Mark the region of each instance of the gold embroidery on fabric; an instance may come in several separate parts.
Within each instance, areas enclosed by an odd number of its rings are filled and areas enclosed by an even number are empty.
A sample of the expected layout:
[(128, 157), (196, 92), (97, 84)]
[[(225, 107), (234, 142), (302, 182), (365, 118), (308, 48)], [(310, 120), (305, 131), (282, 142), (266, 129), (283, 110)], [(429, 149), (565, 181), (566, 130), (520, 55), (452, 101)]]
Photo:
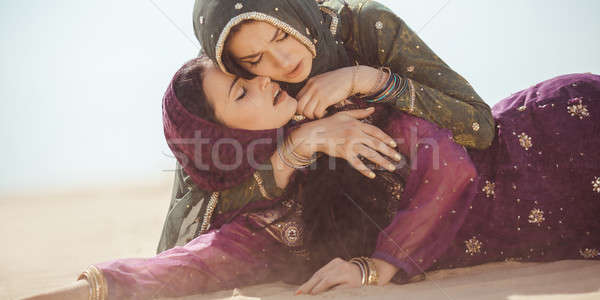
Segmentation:
[(591, 249), (587, 248), (585, 249), (580, 249), (579, 252), (582, 257), (586, 259), (592, 259), (596, 257), (600, 256), (600, 251), (597, 249)]
[(527, 134), (523, 133), (522, 133), (518, 136), (520, 145), (527, 151), (533, 146), (532, 139)]
[(328, 8), (326, 7), (321, 6), (320, 9), (320, 10), (324, 12), (330, 16), (332, 20), (330, 26), (330, 31), (333, 37), (335, 37), (337, 33), (338, 23), (339, 25), (339, 19), (336, 13)]
[(495, 183), (486, 180), (485, 185), (482, 190), (484, 192), (485, 192), (487, 198), (494, 197), (495, 197)]
[(383, 22), (379, 21), (378, 20), (375, 24), (375, 28), (378, 30), (382, 30), (384, 26)]
[(531, 211), (529, 215), (529, 220), (528, 218), (529, 223), (536, 224), (541, 227), (541, 223), (545, 221), (544, 212), (541, 210), (537, 208), (536, 208), (532, 210)]
[(413, 113), (414, 112), (416, 97), (416, 93), (413, 82), (410, 79), (406, 78), (407, 82), (408, 81), (410, 92), (410, 103), (409, 112)]
[(216, 61), (223, 72), (231, 75), (231, 73), (227, 71), (222, 61), (222, 57), (225, 42), (232, 28), (244, 21), (249, 20), (263, 21), (272, 25), (280, 29), (294, 37), (308, 48), (314, 58), (317, 54), (316, 51), (316, 47), (314, 43), (310, 41), (310, 39), (303, 35), (290, 25), (274, 17), (258, 12), (248, 12), (238, 15), (230, 20), (223, 29), (216, 44)]
[(469, 240), (465, 241), (465, 244), (466, 248), (465, 252), (471, 255), (471, 256), (481, 253), (481, 248), (483, 244), (483, 243), (479, 241), (476, 237), (473, 237)]
[(212, 193), (208, 203), (207, 206), (202, 225), (201, 226), (200, 232), (202, 233), (206, 233), (210, 228), (212, 216), (216, 207), (217, 206), (220, 194), (219, 192), (215, 192), (213, 193)]
[(472, 129), (476, 132), (480, 130), (480, 124), (476, 122), (475, 121), (472, 125)]
[(594, 177), (594, 180), (592, 181), (593, 191), (599, 193), (600, 193), (600, 177)]
[(590, 116), (589, 109), (588, 111), (587, 106), (582, 103), (583, 98), (579, 97), (580, 98), (574, 98), (568, 101), (574, 104), (567, 106), (568, 113), (573, 117), (577, 117), (581, 120)]
[(267, 199), (270, 200), (272, 200), (272, 198), (267, 192), (264, 186), (264, 182), (262, 178), (258, 172), (255, 172), (253, 175), (256, 182), (259, 188), (259, 190), (262, 196)]
[(281, 233), (282, 235), (282, 239), (287, 246), (291, 247), (295, 247), (302, 246), (303, 242), (302, 235), (303, 237), (303, 227), (299, 223), (293, 222), (287, 222), (282, 225), (282, 229)]

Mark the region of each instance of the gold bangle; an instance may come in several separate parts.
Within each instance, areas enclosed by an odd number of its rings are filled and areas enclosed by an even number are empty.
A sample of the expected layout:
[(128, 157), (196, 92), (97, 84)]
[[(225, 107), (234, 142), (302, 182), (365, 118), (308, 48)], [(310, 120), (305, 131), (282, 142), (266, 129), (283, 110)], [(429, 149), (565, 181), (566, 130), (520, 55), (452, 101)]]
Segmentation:
[(358, 266), (361, 272), (361, 287), (364, 287), (367, 283), (367, 267), (364, 263), (360, 258), (352, 258), (350, 261), (350, 263), (352, 263)]
[(370, 258), (365, 257), (364, 260), (366, 261), (368, 268), (368, 276), (367, 285), (377, 285), (378, 283), (378, 275), (374, 261)]
[(88, 281), (89, 287), (89, 300), (103, 300), (107, 299), (108, 295), (108, 288), (104, 277), (100, 269), (92, 265), (88, 267), (88, 269), (80, 274), (77, 280), (81, 280), (84, 279)]

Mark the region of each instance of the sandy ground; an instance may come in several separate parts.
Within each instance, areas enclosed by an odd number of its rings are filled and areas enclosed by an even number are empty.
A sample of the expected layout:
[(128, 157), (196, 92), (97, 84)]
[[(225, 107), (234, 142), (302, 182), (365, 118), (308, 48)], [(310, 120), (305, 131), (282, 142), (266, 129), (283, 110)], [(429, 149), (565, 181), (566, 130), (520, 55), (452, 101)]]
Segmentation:
[[(112, 187), (104, 189), (92, 189), (0, 197), (0, 234), (2, 238), (0, 261), (0, 299), (15, 299), (57, 287), (75, 280), (78, 274), (90, 264), (122, 257), (142, 257), (153, 256), (169, 202), (171, 179), (164, 182), (147, 186), (138, 185), (125, 188)], [(516, 263), (498, 263), (469, 268), (440, 271), (428, 274), (427, 280), (412, 284), (329, 292), (321, 296), (293, 296), (294, 287), (279, 283), (248, 287), (235, 291), (224, 291), (208, 295), (188, 297), (182, 299), (402, 299), (508, 299), (512, 300), (533, 299), (600, 299), (600, 261), (560, 261), (546, 264)]]

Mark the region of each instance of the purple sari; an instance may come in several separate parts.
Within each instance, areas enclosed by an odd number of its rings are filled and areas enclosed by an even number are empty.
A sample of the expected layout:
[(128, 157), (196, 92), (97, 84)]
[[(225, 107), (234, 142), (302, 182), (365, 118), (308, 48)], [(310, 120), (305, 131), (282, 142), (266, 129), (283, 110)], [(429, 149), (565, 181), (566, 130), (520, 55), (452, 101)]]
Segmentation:
[[(598, 259), (600, 246), (600, 140), (600, 76), (581, 74), (555, 78), (513, 95), (497, 104), (493, 110), (497, 125), (497, 136), (491, 148), (483, 151), (467, 151), (453, 141), (452, 133), (424, 120), (399, 112), (393, 114), (384, 130), (400, 141), (399, 151), (410, 158), (412, 170), (401, 195), (409, 204), (396, 212), (391, 222), (379, 236), (373, 257), (382, 259), (400, 268), (404, 280), (428, 270), (464, 266), (509, 259), (540, 261), (576, 258)], [(146, 299), (156, 297), (174, 297), (237, 287), (280, 279), (283, 273), (295, 272), (288, 267), (297, 256), (273, 230), (252, 230), (258, 225), (255, 211), (235, 217), (232, 222), (199, 237), (182, 247), (171, 248), (152, 258), (138, 259), (123, 259), (97, 264), (108, 284), (109, 299)], [(279, 208), (275, 207), (271, 214), (278, 214)]]

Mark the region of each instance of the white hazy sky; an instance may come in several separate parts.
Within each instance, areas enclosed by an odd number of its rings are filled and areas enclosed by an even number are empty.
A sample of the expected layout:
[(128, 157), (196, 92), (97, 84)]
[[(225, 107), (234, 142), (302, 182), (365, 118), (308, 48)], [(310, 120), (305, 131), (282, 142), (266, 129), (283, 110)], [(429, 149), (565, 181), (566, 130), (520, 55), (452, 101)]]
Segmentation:
[[(105, 0), (101, 1), (47, 0), (16, 1), (0, 0), (0, 142), (0, 193), (13, 193), (25, 187), (29, 193), (42, 190), (132, 182), (155, 181), (173, 176), (168, 171), (175, 163), (164, 140), (161, 119), (161, 97), (172, 75), (182, 63), (195, 56), (198, 50), (191, 24), (193, 1), (171, 0)], [(600, 73), (600, 0), (560, 0), (453, 0), (437, 14), (448, 0), (383, 1), (403, 19), (451, 66), (469, 80), (490, 106), (514, 92), (559, 74), (582, 72)], [(162, 15), (161, 10), (174, 22)]]

